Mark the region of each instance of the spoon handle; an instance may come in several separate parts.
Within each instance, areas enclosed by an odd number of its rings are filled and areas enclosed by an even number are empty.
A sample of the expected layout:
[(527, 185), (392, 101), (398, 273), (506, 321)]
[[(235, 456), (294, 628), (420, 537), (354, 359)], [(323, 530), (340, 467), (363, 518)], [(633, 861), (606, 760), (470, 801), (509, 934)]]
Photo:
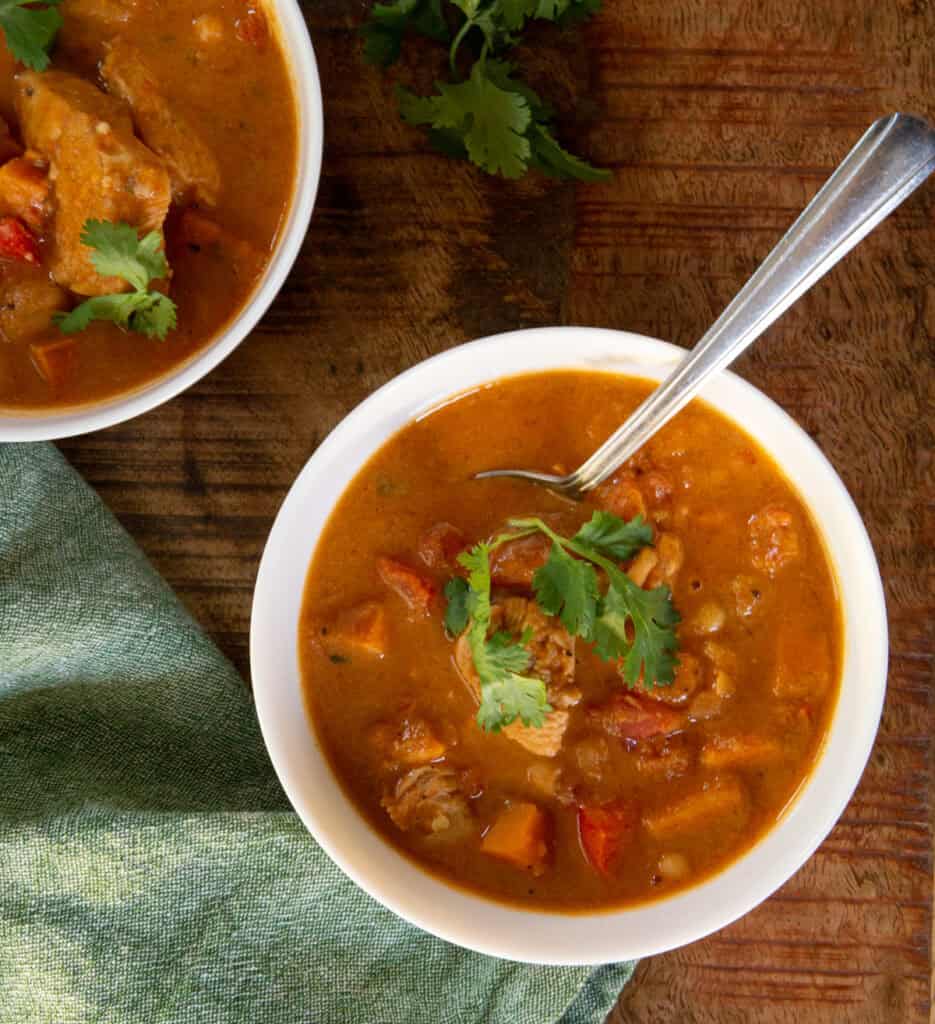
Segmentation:
[(595, 487), (644, 444), (647, 439), (689, 402), (709, 377), (733, 361), (796, 300), (870, 232), (935, 169), (935, 130), (922, 119), (903, 114), (894, 114), (874, 122), (727, 308), (670, 376), (654, 390), (615, 433), (568, 480), (581, 492)]

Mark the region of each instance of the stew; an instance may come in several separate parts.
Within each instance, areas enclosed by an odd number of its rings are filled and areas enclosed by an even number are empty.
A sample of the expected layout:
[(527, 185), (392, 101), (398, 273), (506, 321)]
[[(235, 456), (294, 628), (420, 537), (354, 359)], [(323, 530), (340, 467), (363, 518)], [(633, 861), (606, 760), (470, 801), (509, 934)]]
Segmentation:
[(564, 371), (511, 378), (459, 398), (399, 431), (361, 470), (330, 516), (309, 569), (300, 626), (300, 660), (310, 716), (342, 787), (376, 831), (425, 868), (451, 882), (507, 902), (569, 912), (649, 901), (704, 879), (736, 859), (778, 821), (813, 766), (836, 702), (841, 658), (841, 621), (832, 570), (810, 514), (770, 457), (738, 427), (700, 401), (690, 405), (585, 503), (576, 504), (520, 481), (469, 479), (478, 470), (504, 465), (568, 470), (582, 461), (648, 393), (648, 382), (606, 374)]
[[(15, 411), (74, 405), (100, 400), (150, 383), (200, 351), (241, 310), (266, 268), (294, 189), (297, 143), (296, 108), (288, 66), (268, 13), (254, 0), (64, 0), (59, 8), (22, 8), (23, 16), (60, 11), (61, 21), (45, 71), (23, 66), (0, 41), (0, 407)], [(107, 246), (121, 250), (129, 230), (131, 247), (150, 236), (151, 254), (98, 266)]]

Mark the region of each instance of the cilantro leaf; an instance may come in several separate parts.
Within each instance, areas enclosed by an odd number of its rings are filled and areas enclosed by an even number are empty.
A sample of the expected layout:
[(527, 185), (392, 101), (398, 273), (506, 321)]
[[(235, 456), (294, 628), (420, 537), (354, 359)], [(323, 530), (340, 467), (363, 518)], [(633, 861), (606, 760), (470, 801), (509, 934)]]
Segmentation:
[(597, 574), (591, 565), (568, 554), (560, 544), (553, 542), (548, 560), (534, 573), (533, 586), (537, 601), (547, 614), (559, 616), (563, 624), (570, 634), (590, 638), (597, 612), (599, 595)]
[(81, 235), (81, 243), (94, 250), (90, 258), (96, 270), (104, 276), (120, 276), (139, 291), (145, 290), (152, 279), (168, 276), (168, 264), (163, 253), (159, 248), (162, 243), (161, 235), (154, 230), (140, 239), (135, 228), (125, 222), (115, 223), (107, 221), (87, 220)]
[(520, 31), (527, 19), (533, 17), (538, 6), (540, 0), (500, 0), (498, 5), (500, 17), (505, 28), (512, 32)]
[(470, 615), (469, 600), (471, 592), (468, 582), (461, 577), (451, 577), (443, 589), (447, 602), (444, 624), (446, 630), (450, 636), (459, 636), (467, 626)]
[(531, 664), (531, 656), (523, 643), (515, 644), (508, 633), (498, 632), (488, 639), (491, 622), (491, 590), (490, 553), (501, 537), (491, 545), (482, 543), (459, 555), (459, 562), (469, 573), (471, 619), (467, 637), (481, 689), (481, 701), (477, 717), (478, 724), (487, 731), (497, 731), (518, 718), (527, 726), (541, 727), (551, 708), (547, 701), (545, 685), (542, 680), (520, 675)]
[(82, 243), (92, 249), (91, 262), (99, 274), (121, 278), (133, 287), (133, 291), (93, 296), (68, 313), (55, 313), (51, 319), (63, 333), (69, 334), (84, 330), (93, 321), (113, 322), (122, 328), (163, 340), (177, 324), (177, 307), (166, 294), (148, 287), (153, 279), (169, 277), (169, 266), (162, 249), (162, 235), (154, 230), (140, 239), (135, 228), (128, 224), (88, 219), (85, 223), (81, 236)]
[(574, 541), (601, 555), (620, 561), (626, 560), (632, 557), (642, 548), (652, 544), (654, 529), (639, 515), (627, 522), (604, 510), (596, 510), (590, 520), (574, 535)]
[[(430, 143), (443, 154), (459, 159), (469, 159), (487, 173), (512, 179), (521, 177), (532, 166), (549, 176), (590, 182), (608, 179), (610, 172), (596, 168), (562, 148), (551, 130), (552, 111), (530, 87), (516, 78), (512, 66), (494, 56), (518, 43), (523, 26), (531, 19), (565, 22), (574, 16), (586, 17), (598, 10), (601, 0), (448, 0), (463, 19), (449, 46), (449, 64), (453, 81), (436, 83), (436, 93), (422, 98), (401, 85), (396, 89), (400, 114), (407, 123), (426, 128)], [(386, 67), (397, 60), (405, 33), (410, 29), (447, 43), (450, 35), (440, 0), (394, 0), (374, 5), (364, 29), (364, 53), (371, 62)], [(478, 44), (473, 50), (478, 53), (466, 81), (461, 80), (460, 46), (470, 37)]]
[(541, 99), (535, 91), (525, 83), (515, 77), (515, 69), (508, 61), (488, 59), (485, 66), (485, 71), (488, 78), (502, 90), (515, 93), (523, 98), (529, 107), (533, 121), (548, 120), (552, 115), (552, 111)]
[(629, 686), (635, 686), (642, 678), (644, 686), (667, 685), (673, 683), (676, 666), (677, 637), (674, 628), (681, 619), (672, 604), (669, 587), (661, 586), (649, 591), (640, 588), (620, 570), (611, 567), (608, 571), (610, 584), (594, 627), (595, 650), (604, 660), (621, 660), (623, 677)]
[(177, 309), (175, 303), (166, 295), (157, 291), (146, 292), (147, 302), (140, 305), (130, 318), (128, 328), (145, 336), (165, 340), (168, 332), (177, 326)]
[(369, 62), (378, 66), (387, 67), (398, 61), (404, 36), (411, 30), (440, 42), (446, 42), (450, 34), (441, 9), (441, 0), (394, 0), (389, 3), (376, 3), (371, 9), (369, 19), (362, 29), (364, 41), (364, 55)]
[(531, 164), (547, 176), (559, 178), (570, 178), (588, 182), (608, 181), (612, 176), (609, 170), (595, 167), (562, 148), (544, 123), (536, 122), (532, 127), (529, 133), (531, 145)]
[(62, 0), (43, 0), (38, 5), (31, 0), (0, 0), (0, 25), (8, 48), (15, 59), (33, 70), (44, 71), (50, 62), (48, 53), (62, 24), (62, 16), (56, 8)]
[(518, 718), (528, 727), (541, 728), (551, 709), (547, 702), (545, 684), (539, 679), (511, 675), (504, 679), (498, 679), (484, 688), (481, 704), (477, 714), (477, 721), (483, 730), (495, 732)]
[(559, 25), (564, 27), (581, 22), (595, 15), (601, 10), (603, 0), (573, 0), (556, 19)]
[(401, 86), (398, 91), (400, 109), (403, 119), (414, 125), (427, 125), (436, 130), (449, 130), (462, 139), (469, 158), (486, 172), (516, 179), (525, 172), (531, 151), (530, 144), (524, 134), (532, 119), (528, 102), (516, 92), (504, 90), (488, 77), (483, 62), (477, 61), (467, 82), (455, 84), (436, 83), (437, 94), (422, 99)]
[[(560, 614), (567, 629), (594, 643), (597, 654), (606, 660), (618, 660), (626, 682), (633, 687), (642, 678), (646, 686), (670, 684), (674, 678), (678, 642), (675, 627), (681, 619), (672, 604), (670, 590), (664, 586), (647, 591), (636, 585), (617, 565), (618, 552), (633, 554), (652, 539), (649, 527), (638, 517), (626, 523), (609, 513), (599, 512), (572, 538), (562, 537), (538, 517), (511, 519), (508, 525), (515, 530), (541, 532), (551, 539), (554, 547), (561, 547), (568, 563), (551, 557), (533, 578), (537, 600), (548, 614)], [(608, 587), (603, 597), (598, 596), (596, 615), (590, 619), (589, 591), (578, 569), (567, 564), (578, 562), (572, 555), (591, 562), (606, 573)]]
[(84, 330), (93, 321), (110, 321), (123, 328), (164, 340), (168, 332), (176, 326), (176, 306), (169, 297), (159, 292), (132, 291), (91, 297), (67, 313), (55, 313), (52, 320), (64, 334), (71, 334)]

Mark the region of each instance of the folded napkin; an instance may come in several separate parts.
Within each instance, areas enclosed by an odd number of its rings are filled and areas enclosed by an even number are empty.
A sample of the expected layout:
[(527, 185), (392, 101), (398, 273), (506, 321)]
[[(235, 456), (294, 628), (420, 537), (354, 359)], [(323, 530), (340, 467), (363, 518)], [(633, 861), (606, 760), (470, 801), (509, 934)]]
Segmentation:
[(336, 869), (289, 809), (265, 754), (248, 694), (239, 676), (188, 615), (109, 512), (50, 445), (0, 445), (0, 1023), (5, 1024), (437, 1024), (529, 1024), (601, 1022), (633, 970), (630, 963), (589, 969), (530, 967), (469, 953), (412, 928), (374, 902)]

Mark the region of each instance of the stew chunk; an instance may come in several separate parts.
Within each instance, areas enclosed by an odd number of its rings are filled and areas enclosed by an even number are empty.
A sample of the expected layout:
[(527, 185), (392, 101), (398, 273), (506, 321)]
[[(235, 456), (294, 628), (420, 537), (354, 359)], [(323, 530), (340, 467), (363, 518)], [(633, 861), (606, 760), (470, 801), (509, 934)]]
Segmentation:
[(79, 239), (88, 218), (129, 223), (143, 232), (161, 229), (171, 198), (168, 173), (160, 160), (135, 137), (126, 105), (74, 75), (61, 71), (21, 72), (15, 79), (15, 101), (25, 142), (50, 161), (50, 178), (53, 188), (54, 217), (52, 227), (51, 272), (58, 283), (79, 294), (92, 295), (123, 291), (129, 286), (121, 279), (99, 275), (90, 261), (90, 252)]
[(195, 201), (210, 206), (216, 205), (221, 183), (220, 171), (214, 155), (199, 136), (195, 127), (179, 110), (173, 108), (161, 89), (157, 78), (147, 66), (140, 52), (130, 43), (118, 38), (113, 43), (101, 67), (102, 74), (110, 90), (129, 104), (138, 131), (148, 146), (163, 158), (170, 174), (173, 196), (179, 201)]
[(548, 854), (547, 833), (547, 819), (545, 813), (532, 802), (512, 803), (505, 809), (484, 836), (480, 847), (484, 853), (502, 860), (518, 868), (530, 871), (534, 875), (540, 875), (545, 871)]
[[(555, 710), (547, 715), (541, 728), (529, 728), (517, 719), (502, 729), (502, 733), (537, 756), (555, 757), (561, 748), (570, 717), (567, 709), (578, 703), (582, 694), (574, 685), (575, 663), (575, 641), (557, 619), (544, 614), (532, 600), (510, 596), (492, 605), (492, 623), (495, 629), (503, 628), (514, 636), (528, 635), (527, 646), (533, 658), (527, 673), (545, 681), (550, 706)], [(476, 697), (480, 698), (480, 684), (473, 662), (466, 633), (456, 643), (455, 663)]]
[(457, 773), (449, 767), (429, 764), (414, 768), (398, 779), (391, 792), (384, 795), (382, 803), (393, 822), (404, 831), (413, 830), (428, 835), (443, 835), (447, 838), (462, 836), (470, 829), (473, 819), (468, 803), (462, 791)]

